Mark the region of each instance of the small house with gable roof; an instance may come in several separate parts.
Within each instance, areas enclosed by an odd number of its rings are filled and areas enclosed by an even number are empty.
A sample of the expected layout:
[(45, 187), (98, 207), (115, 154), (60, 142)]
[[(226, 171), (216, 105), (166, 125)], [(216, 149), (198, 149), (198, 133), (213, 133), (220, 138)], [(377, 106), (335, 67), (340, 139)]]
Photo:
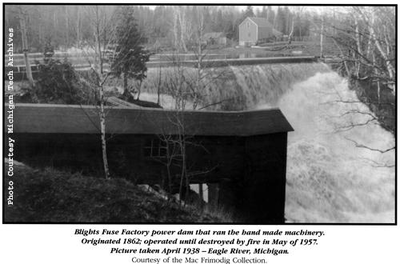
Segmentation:
[(239, 26), (239, 46), (252, 46), (259, 42), (266, 42), (275, 38), (279, 37), (284, 34), (274, 29), (273, 30), (273, 26), (266, 18), (252, 17), (247, 17)]

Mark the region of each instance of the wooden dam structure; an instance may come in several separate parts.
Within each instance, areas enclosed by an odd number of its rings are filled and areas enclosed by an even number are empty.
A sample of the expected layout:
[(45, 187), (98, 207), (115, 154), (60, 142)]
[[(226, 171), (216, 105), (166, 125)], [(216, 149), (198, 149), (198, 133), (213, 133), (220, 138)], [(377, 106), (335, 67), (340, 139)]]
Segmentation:
[[(295, 63), (315, 63), (319, 61), (319, 58), (314, 56), (288, 56), (286, 57), (270, 57), (248, 58), (222, 58), (206, 59), (202, 61), (201, 66), (205, 68), (210, 68), (231, 66), (248, 65), (273, 64), (284, 63), (282, 64)], [(184, 59), (175, 61), (167, 60), (153, 60), (146, 63), (147, 68), (172, 67), (177, 66), (177, 65), (185, 67), (198, 67), (198, 61), (191, 59)], [(6, 73), (13, 70), (13, 76), (15, 81), (23, 80), (27, 79), (26, 74), (26, 68), (21, 58), (21, 54), (16, 55), (16, 64), (12, 67), (6, 67)], [(87, 63), (82, 63), (82, 55), (77, 57), (69, 57), (74, 67), (78, 71), (88, 71), (91, 66)], [(31, 60), (31, 68), (34, 78), (37, 78), (39, 71), (38, 65), (36, 65), (36, 61)], [(104, 67), (107, 71), (110, 67), (108, 63), (104, 63)], [(37, 53), (34, 58), (41, 58)], [(8, 58), (6, 55), (5, 61), (7, 65)], [(53, 59), (61, 59), (59, 55)], [(7, 75), (5, 74), (3, 79), (7, 80)], [(36, 60), (40, 62), (40, 59)]]
[[(287, 145), (287, 133), (294, 130), (279, 109), (227, 112), (189, 111), (181, 112), (160, 109), (112, 107), (106, 109), (107, 147), (108, 158), (112, 175), (125, 178), (139, 184), (160, 185), (167, 189), (178, 182), (181, 169), (180, 162), (182, 153), (172, 149), (179, 138), (185, 138), (186, 142), (185, 157), (188, 170), (187, 179), (192, 184), (203, 183), (209, 186), (208, 201), (216, 206), (232, 210), (239, 223), (284, 223)], [(95, 106), (20, 104), (16, 104), (14, 111), (14, 131), (11, 135), (15, 141), (15, 159), (33, 166), (49, 166), (71, 169), (93, 175), (102, 175), (102, 160), (98, 112)], [(172, 162), (167, 166), (170, 157)]]

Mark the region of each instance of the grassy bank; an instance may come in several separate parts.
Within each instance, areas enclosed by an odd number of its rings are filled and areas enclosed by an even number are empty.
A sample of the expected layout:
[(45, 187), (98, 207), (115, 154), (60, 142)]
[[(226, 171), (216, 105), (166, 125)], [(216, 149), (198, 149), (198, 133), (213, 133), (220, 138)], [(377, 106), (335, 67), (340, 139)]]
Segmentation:
[[(48, 168), (43, 170), (35, 170), (27, 166), (14, 164), (14, 206), (10, 207), (4, 206), (4, 222), (13, 222), (72, 223), (76, 222), (83, 223), (183, 223), (208, 222), (221, 222), (218, 218), (200, 212), (190, 207), (182, 207), (175, 203), (169, 202), (151, 193), (142, 190), (130, 182), (123, 179), (106, 179), (83, 176), (78, 173), (73, 174)], [(8, 190), (4, 189), (4, 195), (8, 195)], [(5, 183), (4, 188), (9, 185)]]

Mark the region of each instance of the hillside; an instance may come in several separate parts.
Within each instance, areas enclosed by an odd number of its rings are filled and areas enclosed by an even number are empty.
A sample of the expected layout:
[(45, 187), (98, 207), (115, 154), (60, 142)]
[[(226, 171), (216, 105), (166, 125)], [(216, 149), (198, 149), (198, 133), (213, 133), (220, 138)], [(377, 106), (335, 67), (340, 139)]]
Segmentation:
[[(176, 203), (169, 202), (159, 196), (141, 189), (130, 182), (123, 179), (107, 179), (83, 176), (78, 173), (73, 174), (48, 168), (43, 170), (36, 170), (17, 162), (14, 166), (14, 206), (4, 208), (4, 222), (18, 222), (65, 223), (94, 223), (173, 223), (222, 222), (218, 218), (199, 212), (193, 208), (180, 206)], [(4, 189), (4, 196), (9, 192)]]

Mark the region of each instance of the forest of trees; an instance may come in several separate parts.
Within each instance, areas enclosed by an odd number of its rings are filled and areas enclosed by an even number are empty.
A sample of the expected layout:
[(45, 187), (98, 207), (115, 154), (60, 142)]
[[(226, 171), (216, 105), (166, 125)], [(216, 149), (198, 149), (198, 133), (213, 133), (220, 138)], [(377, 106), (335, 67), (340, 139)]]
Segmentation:
[[(164, 49), (173, 49), (183, 52), (192, 51), (197, 55), (198, 65), (192, 81), (190, 83), (182, 68), (177, 66), (176, 81), (165, 85), (174, 99), (182, 105), (176, 109), (184, 111), (187, 96), (182, 96), (182, 87), (191, 89), (191, 100), (195, 110), (201, 94), (206, 88), (202, 81), (206, 75), (201, 66), (203, 57), (202, 34), (208, 32), (224, 32), (232, 46), (236, 46), (238, 39), (238, 26), (247, 17), (262, 17), (268, 20), (275, 29), (288, 36), (288, 41), (282, 45), (281, 49), (288, 49), (292, 39), (306, 41), (320, 49), (319, 57), (323, 59), (329, 44), (335, 46), (335, 51), (329, 53), (340, 63), (336, 70), (361, 87), (358, 91), (359, 96), (377, 115), (385, 128), (395, 134), (396, 55), (396, 9), (392, 6), (366, 6), (322, 7), (318, 10), (302, 6), (264, 6), (240, 8), (233, 6), (144, 6), (132, 5), (128, 8), (123, 6), (101, 5), (9, 5), (5, 7), (5, 28), (14, 28), (14, 53), (24, 53), (26, 68), (30, 69), (27, 53), (42, 52), (50, 45), (57, 51), (64, 51), (72, 48), (79, 49), (91, 49), (90, 57), (95, 63), (90, 63), (89, 78), (85, 79), (74, 74), (73, 64), (52, 61), (38, 68), (44, 69), (46, 75), (34, 81), (27, 69), (27, 76), (36, 94), (54, 100), (56, 94), (67, 99), (61, 103), (82, 103), (84, 95), (83, 83), (94, 91), (99, 105), (100, 126), (104, 167), (106, 178), (110, 177), (107, 160), (105, 132), (105, 83), (111, 74), (124, 78), (124, 94), (129, 94), (128, 79), (133, 79), (139, 82), (139, 93), (141, 83), (146, 77), (146, 63), (149, 59), (151, 52), (158, 52)], [(115, 45), (117, 54), (111, 64), (112, 71), (104, 71), (103, 66), (104, 59), (103, 54), (109, 45)], [(51, 74), (63, 80), (55, 84), (47, 82)], [(180, 139), (181, 153), (184, 153), (186, 139)], [(71, 94), (67, 94), (73, 84), (77, 89)], [(175, 122), (182, 128), (181, 122)], [(67, 89), (62, 89), (62, 83)], [(46, 89), (52, 89), (50, 94)]]
[[(311, 17), (317, 18), (317, 14), (298, 7), (280, 6), (249, 7), (240, 9), (234, 6), (133, 6), (134, 14), (140, 30), (146, 38), (146, 44), (150, 49), (154, 46), (171, 47), (176, 43), (177, 36), (184, 40), (190, 41), (193, 33), (193, 29), (196, 25), (196, 17), (200, 11), (204, 19), (204, 32), (224, 32), (228, 38), (234, 42), (238, 40), (238, 25), (248, 16), (254, 16), (266, 18), (276, 29), (286, 35), (290, 34), (293, 24), (293, 36), (303, 37), (310, 35), (311, 23)], [(20, 27), (20, 17), (24, 16), (26, 21), (30, 52), (42, 52), (45, 46), (50, 44), (60, 51), (72, 47), (79, 47), (94, 43), (92, 6), (74, 5), (21, 5), (17, 6), (7, 5), (5, 9), (5, 28), (11, 27), (18, 31)], [(108, 25), (102, 32), (103, 43), (112, 36), (112, 27), (117, 24), (116, 15), (117, 6), (99, 6), (102, 18)], [(14, 48), (17, 53), (22, 53), (22, 44)], [(15, 43), (21, 43), (20, 34), (15, 36)]]
[[(312, 8), (308, 6), (250, 6), (238, 8), (237, 6), (176, 6), (167, 5), (159, 6), (145, 6), (131, 5), (132, 13), (140, 35), (141, 45), (153, 52), (159, 52), (163, 49), (175, 49), (186, 53), (192, 47), (198, 46), (198, 31), (199, 15), (202, 19), (202, 32), (224, 32), (233, 47), (237, 44), (238, 34), (238, 25), (247, 17), (257, 16), (266, 18), (276, 30), (297, 40), (303, 40), (319, 44), (321, 58), (328, 50), (327, 43), (330, 44), (330, 56), (334, 55), (343, 61), (340, 70), (343, 75), (362, 80), (369, 79), (376, 88), (377, 100), (380, 100), (381, 90), (388, 89), (394, 94), (396, 89), (395, 85), (396, 67), (396, 14), (394, 6), (326, 6)], [(91, 48), (98, 51), (106, 49), (110, 43), (116, 43), (118, 22), (120, 18), (117, 11), (120, 6), (106, 5), (6, 5), (5, 10), (5, 28), (12, 28), (18, 33), (14, 35), (14, 53), (30, 52), (42, 52), (46, 46), (51, 45), (57, 50), (65, 50), (69, 48)], [(27, 38), (22, 38), (24, 31)]]

